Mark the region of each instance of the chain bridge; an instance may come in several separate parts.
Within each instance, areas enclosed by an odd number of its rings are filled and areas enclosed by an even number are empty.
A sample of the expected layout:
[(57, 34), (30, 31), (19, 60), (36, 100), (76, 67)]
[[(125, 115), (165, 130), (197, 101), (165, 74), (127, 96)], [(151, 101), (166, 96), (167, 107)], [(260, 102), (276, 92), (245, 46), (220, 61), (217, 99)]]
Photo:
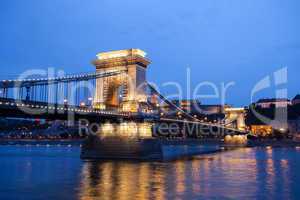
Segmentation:
[[(98, 54), (93, 63), (95, 67), (95, 72), (82, 74), (68, 75), (29, 74), (20, 78), (0, 80), (0, 117), (28, 118), (32, 118), (52, 120), (72, 120), (75, 122), (84, 119), (91, 123), (97, 123), (101, 124), (101, 135), (126, 135), (133, 130), (137, 134), (142, 137), (161, 137), (161, 134), (153, 134), (154, 130), (160, 129), (162, 124), (178, 124), (176, 137), (198, 137), (207, 132), (216, 131), (224, 136), (228, 134), (234, 135), (239, 134), (246, 134), (246, 132), (233, 128), (228, 128), (224, 124), (216, 123), (205, 123), (194, 117), (177, 106), (158, 92), (156, 88), (147, 82), (146, 73), (150, 60), (146, 57), (146, 53), (139, 49), (130, 49), (126, 50), (114, 51)], [(165, 115), (159, 106), (165, 103), (173, 109), (175, 113), (180, 113), (180, 115), (170, 116)], [(190, 126), (196, 126), (202, 127), (199, 131), (194, 131), (189, 135), (186, 133)], [(170, 137), (169, 133), (163, 136)], [(141, 124), (141, 126), (133, 124)]]

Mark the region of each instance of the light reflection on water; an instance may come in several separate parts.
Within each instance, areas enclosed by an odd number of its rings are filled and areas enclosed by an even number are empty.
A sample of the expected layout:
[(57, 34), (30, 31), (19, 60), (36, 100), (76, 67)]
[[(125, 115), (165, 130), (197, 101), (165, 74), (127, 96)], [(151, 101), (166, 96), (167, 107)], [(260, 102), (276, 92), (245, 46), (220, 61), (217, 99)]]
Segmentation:
[(208, 199), (293, 199), (299, 194), (295, 191), (291, 191), (292, 184), (297, 187), (300, 180), (293, 181), (292, 173), (296, 174), (298, 171), (291, 171), (290, 166), (290, 162), (296, 163), (294, 170), (296, 170), (296, 166), (300, 167), (299, 158), (295, 157), (297, 153), (292, 149), (254, 149), (246, 148), (208, 156), (200, 156), (185, 160), (179, 160), (171, 162), (149, 162), (135, 163), (137, 162), (112, 161), (96, 163), (89, 162), (85, 163), (82, 172), (82, 177), (79, 195), (80, 199), (168, 199), (197, 199), (201, 198)]
[(205, 156), (198, 156), (188, 159), (165, 162), (140, 162), (118, 161), (92, 162), (84, 162), (79, 159), (79, 148), (55, 147), (51, 148), (41, 147), (8, 147), (0, 146), (0, 164), (1, 168), (0, 175), (0, 199), (8, 200), (13, 199), (53, 199), (57, 200), (78, 199), (82, 200), (115, 199), (155, 199), (159, 200), (166, 199), (272, 199), (300, 199), (300, 178), (299, 174), (300, 164), (299, 149), (291, 148), (246, 148)]

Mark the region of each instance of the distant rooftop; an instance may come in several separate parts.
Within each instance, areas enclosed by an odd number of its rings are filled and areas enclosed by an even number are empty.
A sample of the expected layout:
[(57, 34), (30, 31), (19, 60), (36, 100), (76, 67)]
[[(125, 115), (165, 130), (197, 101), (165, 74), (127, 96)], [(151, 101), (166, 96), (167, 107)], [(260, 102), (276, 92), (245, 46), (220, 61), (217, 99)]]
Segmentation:
[(300, 100), (300, 94), (296, 95), (293, 99), (294, 100)]
[(268, 98), (264, 99), (260, 99), (256, 102), (259, 103), (265, 103), (280, 102), (284, 102), (291, 101), (289, 99), (285, 98)]

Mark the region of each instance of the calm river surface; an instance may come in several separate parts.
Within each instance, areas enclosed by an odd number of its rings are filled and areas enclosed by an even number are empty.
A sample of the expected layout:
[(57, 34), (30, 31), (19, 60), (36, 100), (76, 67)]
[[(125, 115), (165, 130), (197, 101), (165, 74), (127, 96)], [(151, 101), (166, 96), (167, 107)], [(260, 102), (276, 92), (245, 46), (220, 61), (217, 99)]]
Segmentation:
[(243, 200), (252, 199), (276, 199), (281, 200), (300, 199), (300, 148), (247, 148), (234, 150), (206, 156), (198, 156), (188, 159), (165, 162), (130, 162), (126, 161), (84, 162), (79, 159), (80, 147), (51, 147), (0, 146), (0, 200), (57, 200), (80, 199), (84, 200), (101, 199), (179, 199), (239, 199)]

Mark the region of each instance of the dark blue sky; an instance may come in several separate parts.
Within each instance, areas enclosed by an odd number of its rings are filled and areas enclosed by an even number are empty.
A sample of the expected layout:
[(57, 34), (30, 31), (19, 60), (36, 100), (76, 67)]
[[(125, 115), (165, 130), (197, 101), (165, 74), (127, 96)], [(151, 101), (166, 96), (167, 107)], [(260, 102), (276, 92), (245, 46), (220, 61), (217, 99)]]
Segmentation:
[[(15, 75), (31, 68), (42, 68), (55, 67), (71, 73), (90, 71), (94, 70), (90, 62), (98, 52), (130, 48), (140, 48), (147, 52), (149, 57), (152, 61), (148, 71), (148, 79), (160, 85), (168, 81), (177, 81), (185, 87), (186, 83), (186, 68), (190, 67), (192, 74), (192, 89), (201, 81), (211, 81), (219, 86), (221, 82), (235, 81), (235, 85), (228, 90), (226, 102), (237, 106), (250, 103), (250, 91), (258, 80), (283, 67), (288, 67), (288, 93), (291, 98), (300, 91), (299, 79), (300, 69), (300, 0), (191, 0), (187, 1), (171, 0), (72, 0), (0, 0), (0, 72), (2, 77)], [(274, 96), (274, 87), (257, 96)], [(163, 87), (161, 92), (166, 93), (175, 92), (171, 88)], [(218, 103), (219, 99), (205, 99), (204, 103)], [(212, 92), (203, 90), (203, 94)]]

